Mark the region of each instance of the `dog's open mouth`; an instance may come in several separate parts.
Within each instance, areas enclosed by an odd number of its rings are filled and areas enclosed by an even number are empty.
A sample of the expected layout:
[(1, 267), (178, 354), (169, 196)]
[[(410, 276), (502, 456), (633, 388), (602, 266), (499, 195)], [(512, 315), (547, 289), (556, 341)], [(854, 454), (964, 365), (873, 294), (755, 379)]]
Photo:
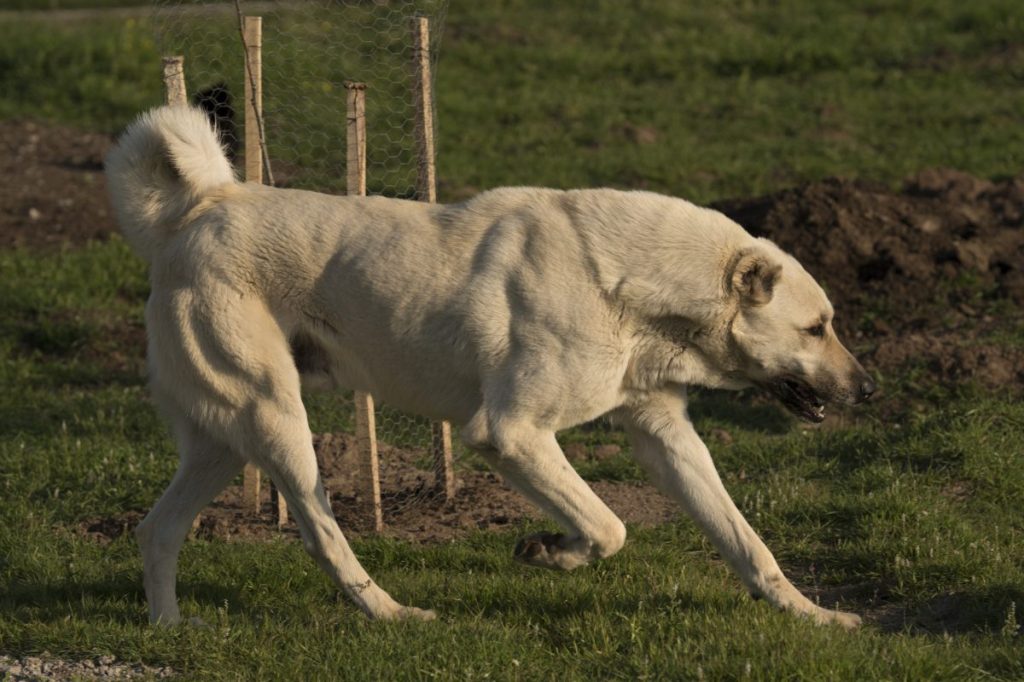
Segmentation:
[(790, 377), (786, 377), (771, 381), (766, 386), (770, 392), (778, 398), (786, 408), (799, 417), (809, 422), (820, 423), (825, 419), (825, 400), (818, 395), (806, 382)]

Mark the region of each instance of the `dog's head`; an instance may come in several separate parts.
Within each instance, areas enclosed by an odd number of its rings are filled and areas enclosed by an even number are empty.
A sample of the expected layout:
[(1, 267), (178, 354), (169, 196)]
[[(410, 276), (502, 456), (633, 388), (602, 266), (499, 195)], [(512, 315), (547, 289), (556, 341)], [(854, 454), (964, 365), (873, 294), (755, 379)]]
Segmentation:
[(870, 397), (876, 388), (870, 376), (838, 339), (832, 327), (833, 309), (823, 290), (796, 260), (767, 240), (757, 240), (755, 244), (734, 254), (726, 270), (725, 288), (735, 311), (728, 328), (728, 345), (736, 368), (746, 380), (770, 391), (791, 411), (807, 421), (818, 422), (824, 420), (824, 409), (827, 402), (859, 403)]

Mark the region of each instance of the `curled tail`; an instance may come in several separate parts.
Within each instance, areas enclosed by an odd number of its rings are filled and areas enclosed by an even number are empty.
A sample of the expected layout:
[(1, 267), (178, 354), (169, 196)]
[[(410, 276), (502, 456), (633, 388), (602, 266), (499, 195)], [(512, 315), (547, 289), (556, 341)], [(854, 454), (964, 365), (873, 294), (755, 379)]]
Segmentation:
[(185, 106), (166, 106), (144, 113), (131, 124), (106, 157), (105, 166), (111, 200), (121, 231), (136, 253), (150, 261), (167, 237), (180, 227), (182, 218), (212, 190), (236, 182), (233, 170), (207, 117), (201, 110)]

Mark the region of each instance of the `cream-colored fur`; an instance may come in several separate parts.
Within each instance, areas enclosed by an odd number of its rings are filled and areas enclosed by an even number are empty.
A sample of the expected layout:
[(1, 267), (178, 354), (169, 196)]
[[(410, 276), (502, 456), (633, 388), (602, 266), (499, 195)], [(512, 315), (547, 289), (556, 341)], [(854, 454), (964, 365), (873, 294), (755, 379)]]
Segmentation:
[(151, 391), (180, 445), (180, 467), (169, 487), (137, 531), (144, 558), (146, 592), (153, 622), (170, 623), (180, 619), (175, 593), (176, 557), (195, 516), (250, 460), (268, 472), (292, 508), (308, 552), (362, 610), (376, 618), (433, 617), (432, 612), (397, 604), (359, 565), (334, 519), (319, 479), (291, 344), (299, 338), (322, 358), (320, 377), (339, 387), (364, 390), (395, 407), (451, 422), (506, 480), (557, 521), (565, 532), (527, 537), (516, 548), (517, 559), (529, 564), (570, 570), (621, 549), (626, 528), (568, 464), (555, 439), (555, 432), (607, 414), (629, 431), (635, 456), (667, 494), (677, 498), (754, 595), (817, 621), (856, 625), (857, 616), (819, 607), (796, 591), (732, 502), (686, 413), (686, 386), (765, 386), (806, 419), (820, 419), (823, 399), (857, 402), (872, 392), (871, 382), (830, 330), (831, 308), (822, 290), (795, 260), (716, 212), (653, 193), (598, 190), (497, 189), (459, 205), (433, 205), (383, 198), (342, 197), (238, 183), (201, 112), (184, 107), (153, 110), (128, 129), (106, 162), (112, 196), (122, 230), (139, 254), (150, 262), (152, 292), (146, 310)]

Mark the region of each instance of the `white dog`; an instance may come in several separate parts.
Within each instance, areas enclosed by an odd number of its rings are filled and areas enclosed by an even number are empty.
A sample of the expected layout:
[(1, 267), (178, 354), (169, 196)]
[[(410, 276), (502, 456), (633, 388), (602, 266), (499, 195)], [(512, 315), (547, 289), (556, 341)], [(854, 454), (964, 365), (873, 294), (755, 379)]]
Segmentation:
[(433, 612), (399, 604), (366, 574), (342, 535), (321, 486), (291, 345), (298, 339), (317, 348), (325, 374), (336, 386), (367, 391), (398, 408), (451, 422), (506, 480), (557, 521), (565, 533), (536, 535), (519, 542), (514, 556), (531, 565), (570, 570), (619, 551), (626, 528), (569, 465), (554, 433), (607, 414), (628, 431), (636, 458), (661, 488), (681, 504), (755, 596), (820, 622), (856, 626), (859, 617), (815, 605), (793, 586), (729, 497), (686, 413), (688, 384), (722, 388), (766, 387), (803, 419), (821, 421), (826, 401), (860, 402), (874, 391), (874, 383), (832, 333), (832, 308), (821, 288), (795, 260), (766, 240), (756, 239), (720, 213), (652, 193), (597, 190), (498, 189), (461, 204), (445, 206), (374, 197), (342, 197), (238, 183), (204, 115), (188, 107), (151, 110), (130, 127), (106, 160), (113, 205), (126, 240), (150, 263), (152, 291), (146, 309), (151, 390), (180, 447), (180, 466), (166, 492), (138, 528), (152, 622), (171, 623), (180, 620), (175, 591), (177, 556), (196, 514), (251, 461), (269, 473), (293, 510), (307, 550), (345, 593), (371, 618), (433, 618)]

